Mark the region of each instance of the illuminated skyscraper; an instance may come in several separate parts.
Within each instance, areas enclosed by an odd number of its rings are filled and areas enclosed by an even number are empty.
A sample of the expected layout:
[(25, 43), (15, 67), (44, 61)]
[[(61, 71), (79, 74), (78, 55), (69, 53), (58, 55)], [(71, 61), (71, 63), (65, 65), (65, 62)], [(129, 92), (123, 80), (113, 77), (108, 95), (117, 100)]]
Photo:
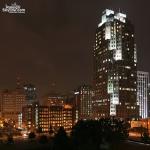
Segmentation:
[(149, 87), (149, 74), (148, 72), (138, 71), (137, 74), (137, 99), (139, 106), (139, 116), (143, 118), (147, 118), (148, 116), (148, 104), (149, 100), (148, 102)]
[(93, 91), (91, 87), (92, 86), (86, 85), (82, 85), (84, 86), (80, 86), (78, 89), (74, 94), (75, 94), (74, 105), (73, 103), (74, 108), (74, 112), (75, 120), (74, 118), (75, 122), (76, 122), (81, 119), (91, 119), (92, 115), (92, 103)]
[(150, 82), (148, 85), (148, 117), (150, 117)]
[(93, 53), (94, 57), (94, 84), (95, 94), (93, 106), (94, 108), (94, 118), (106, 117), (111, 116), (115, 116), (123, 118), (132, 118), (138, 116), (138, 107), (136, 103), (137, 95), (137, 61), (135, 41), (134, 34), (134, 27), (128, 19), (126, 14), (121, 13), (117, 13), (111, 10), (107, 9), (103, 12), (101, 21), (98, 25), (96, 32), (96, 36), (94, 49)]

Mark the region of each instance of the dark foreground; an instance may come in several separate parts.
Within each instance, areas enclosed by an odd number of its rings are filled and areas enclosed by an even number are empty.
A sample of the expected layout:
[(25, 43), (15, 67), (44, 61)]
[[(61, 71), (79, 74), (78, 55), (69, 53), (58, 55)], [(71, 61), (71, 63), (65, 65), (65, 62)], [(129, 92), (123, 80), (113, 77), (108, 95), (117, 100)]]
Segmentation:
[(137, 143), (129, 141), (126, 142), (119, 145), (115, 145), (112, 149), (113, 150), (150, 150), (150, 146), (148, 146), (144, 144)]
[[(72, 130), (69, 136), (63, 127), (60, 127), (58, 131), (56, 133), (52, 130), (49, 131), (49, 136), (47, 135), (43, 135), (40, 132), (38, 136), (33, 132), (30, 132), (27, 139), (16, 138), (14, 138), (15, 142), (11, 144), (8, 144), (4, 143), (0, 144), (0, 150), (2, 149), (7, 150), (150, 150), (150, 146), (148, 146), (145, 144), (141, 144), (137, 142), (132, 142), (127, 140), (128, 138), (128, 130), (129, 126), (127, 122), (118, 119), (112, 118), (103, 118), (99, 120), (88, 120), (84, 121), (82, 120), (77, 123), (76, 124), (72, 129)], [(11, 142), (13, 138), (10, 136), (9, 138), (8, 136), (8, 141)], [(143, 135), (143, 139), (147, 138)]]
[[(23, 141), (21, 142), (17, 142), (13, 144), (7, 145), (9, 144), (0, 144), (0, 150), (52, 150), (52, 144), (49, 142), (45, 144), (41, 144), (35, 141)], [(140, 144), (128, 141), (121, 144), (118, 144), (114, 145), (110, 148), (108, 149), (111, 150), (150, 150), (150, 146), (144, 145), (145, 144)]]
[(50, 148), (51, 144), (49, 142), (45, 144), (41, 144), (35, 141), (24, 141), (20, 142), (16, 142), (13, 144), (0, 144), (0, 150), (43, 150), (41, 149), (46, 150), (51, 150), (51, 146)]

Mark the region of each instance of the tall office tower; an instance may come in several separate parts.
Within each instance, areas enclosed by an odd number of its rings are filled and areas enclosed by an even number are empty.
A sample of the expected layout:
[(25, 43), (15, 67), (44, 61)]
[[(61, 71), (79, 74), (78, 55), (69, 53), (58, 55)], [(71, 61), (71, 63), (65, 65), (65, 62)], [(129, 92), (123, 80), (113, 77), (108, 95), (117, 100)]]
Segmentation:
[(75, 122), (76, 122), (81, 119), (91, 119), (92, 115), (92, 103), (93, 91), (91, 87), (92, 86), (86, 85), (82, 85), (84, 86), (80, 86), (76, 91), (74, 94), (75, 94), (75, 98), (73, 106), (74, 106), (74, 110)]
[(117, 13), (111, 10), (106, 9), (102, 15), (101, 23), (99, 23), (96, 32), (96, 36), (93, 54), (94, 58), (94, 84), (95, 94), (93, 106), (94, 108), (94, 118), (106, 117), (113, 116), (124, 118), (130, 118), (137, 117), (138, 113), (138, 107), (136, 103), (137, 95), (137, 61), (135, 41), (134, 34), (134, 27), (128, 19), (126, 14), (121, 13)]
[(148, 85), (148, 117), (150, 117), (150, 82)]
[(32, 84), (26, 84), (25, 86), (24, 84), (24, 89), (26, 96), (27, 103), (30, 104), (37, 102), (37, 92), (36, 87)]
[(148, 116), (148, 100), (149, 84), (148, 86), (149, 82), (149, 74), (148, 72), (138, 71), (137, 72), (137, 101), (139, 105), (139, 116), (143, 118), (147, 118)]

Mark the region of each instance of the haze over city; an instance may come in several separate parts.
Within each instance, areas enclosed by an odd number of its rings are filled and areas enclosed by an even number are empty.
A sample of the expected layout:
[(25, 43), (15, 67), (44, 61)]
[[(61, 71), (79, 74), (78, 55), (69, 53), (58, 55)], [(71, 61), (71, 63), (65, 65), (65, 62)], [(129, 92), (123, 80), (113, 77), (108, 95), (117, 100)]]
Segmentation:
[[(137, 0), (135, 6), (135, 1), (127, 0), (122, 1), (118, 0), (101, 0), (89, 1), (91, 0), (82, 1), (78, 0), (74, 1), (64, 0), (66, 1), (50, 0), (31, 0), (22, 1), (16, 0), (17, 3), (21, 5), (21, 7), (26, 9), (26, 13), (21, 15), (8, 14), (4, 13), (0, 13), (0, 21), (1, 19), (0, 30), (1, 35), (0, 37), (1, 45), (0, 66), (1, 70), (0, 87), (1, 89), (6, 88), (14, 88), (16, 83), (16, 77), (19, 76), (25, 81), (34, 83), (42, 94), (48, 92), (52, 83), (56, 83), (56, 90), (65, 92), (74, 90), (79, 85), (83, 83), (92, 83), (92, 53), (95, 35), (95, 30), (101, 18), (101, 12), (106, 8), (107, 8), (126, 13), (134, 25), (135, 27), (136, 39), (138, 55), (138, 67), (142, 70), (150, 72), (149, 61), (149, 56), (150, 30), (149, 25), (150, 25), (149, 0)], [(2, 1), (0, 3), (0, 7), (2, 10), (6, 3), (10, 4), (10, 0)]]

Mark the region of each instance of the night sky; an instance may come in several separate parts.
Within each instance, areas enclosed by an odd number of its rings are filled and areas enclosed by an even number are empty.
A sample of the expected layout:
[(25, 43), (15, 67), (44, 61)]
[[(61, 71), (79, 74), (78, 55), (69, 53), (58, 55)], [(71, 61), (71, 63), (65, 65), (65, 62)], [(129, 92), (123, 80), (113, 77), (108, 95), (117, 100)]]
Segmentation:
[(70, 91), (74, 89), (83, 83), (92, 83), (92, 53), (96, 26), (100, 21), (102, 11), (107, 8), (122, 12), (126, 13), (129, 18), (135, 26), (136, 39), (138, 52), (138, 65), (140, 70), (149, 71), (150, 73), (150, 37), (150, 0), (14, 0), (0, 0), (0, 10), (7, 4), (11, 4), (11, 2), (16, 2), (21, 5), (21, 7), (26, 9), (26, 14), (9, 14), (0, 12), (0, 89), (7, 88), (11, 88), (15, 87), (16, 79), (17, 75), (21, 77), (23, 81), (33, 83), (38, 87), (39, 91), (43, 94), (49, 91), (52, 83), (56, 83), (56, 89), (63, 92)]

